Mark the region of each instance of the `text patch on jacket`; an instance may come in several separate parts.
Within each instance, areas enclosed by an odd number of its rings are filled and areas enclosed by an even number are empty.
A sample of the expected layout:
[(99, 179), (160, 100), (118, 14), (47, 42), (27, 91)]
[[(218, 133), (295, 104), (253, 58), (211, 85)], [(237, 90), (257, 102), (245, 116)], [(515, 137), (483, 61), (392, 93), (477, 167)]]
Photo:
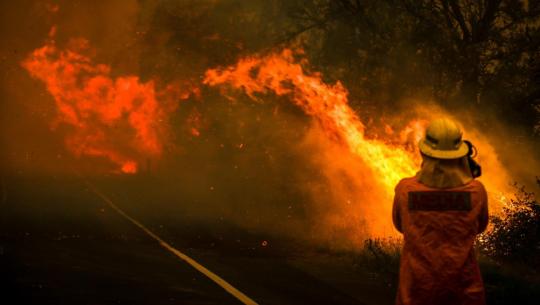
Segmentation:
[(456, 192), (434, 191), (414, 191), (408, 193), (408, 207), (410, 211), (471, 211), (471, 192)]

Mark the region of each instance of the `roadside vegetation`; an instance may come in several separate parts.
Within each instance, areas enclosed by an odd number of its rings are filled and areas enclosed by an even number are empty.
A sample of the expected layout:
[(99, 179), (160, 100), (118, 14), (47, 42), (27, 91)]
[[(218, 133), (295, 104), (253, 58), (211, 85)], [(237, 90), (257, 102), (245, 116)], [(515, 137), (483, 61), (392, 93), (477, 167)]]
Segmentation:
[[(489, 304), (535, 304), (540, 296), (540, 205), (534, 194), (516, 185), (517, 190), (515, 196), (503, 210), (502, 215), (492, 216), (490, 220), (491, 224), (489, 230), (478, 238), (478, 249), (480, 253), (480, 261), (485, 283)], [(540, 187), (540, 179), (537, 183)]]
[[(488, 300), (488, 304), (535, 304), (540, 297), (540, 205), (534, 194), (516, 185), (515, 198), (511, 199), (501, 215), (491, 217), (489, 230), (480, 235), (477, 241), (477, 248)], [(394, 239), (369, 239), (365, 241), (363, 249), (353, 256), (354, 266), (360, 272), (366, 272), (372, 274), (393, 290), (397, 289), (401, 241)]]
[[(503, 208), (503, 215), (491, 216), (490, 221), (491, 225), (490, 229), (479, 237), (478, 242), (479, 249), (482, 254), (500, 263), (511, 262), (517, 262), (526, 264), (533, 269), (538, 270), (540, 266), (540, 204), (535, 198), (534, 193), (526, 191), (523, 187), (516, 186), (517, 190), (515, 198), (511, 199), (507, 206)], [(538, 183), (540, 187), (540, 179)]]

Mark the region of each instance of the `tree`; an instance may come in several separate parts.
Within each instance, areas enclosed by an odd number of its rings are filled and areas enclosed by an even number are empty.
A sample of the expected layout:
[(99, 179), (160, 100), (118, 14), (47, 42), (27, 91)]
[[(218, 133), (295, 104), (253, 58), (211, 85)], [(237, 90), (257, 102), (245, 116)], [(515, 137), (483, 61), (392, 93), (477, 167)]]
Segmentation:
[[(540, 1), (494, 0), (387, 0), (380, 1), (365, 0), (322, 0), (310, 2), (297, 2), (290, 17), (297, 21), (295, 27), (286, 36), (288, 40), (296, 39), (305, 41), (313, 51), (319, 42), (319, 53), (315, 56), (322, 65), (331, 62), (338, 69), (346, 70), (350, 67), (357, 67), (363, 71), (352, 69), (344, 78), (353, 79), (359, 74), (371, 82), (388, 82), (388, 87), (384, 90), (396, 92), (391, 98), (416, 92), (431, 92), (433, 97), (449, 107), (468, 105), (474, 107), (487, 105), (506, 115), (515, 114), (507, 118), (512, 121), (525, 122), (530, 128), (536, 121), (532, 107), (540, 100), (538, 76), (540, 57)], [(365, 85), (370, 85), (353, 83), (352, 86)], [(524, 121), (523, 113), (529, 113)]]

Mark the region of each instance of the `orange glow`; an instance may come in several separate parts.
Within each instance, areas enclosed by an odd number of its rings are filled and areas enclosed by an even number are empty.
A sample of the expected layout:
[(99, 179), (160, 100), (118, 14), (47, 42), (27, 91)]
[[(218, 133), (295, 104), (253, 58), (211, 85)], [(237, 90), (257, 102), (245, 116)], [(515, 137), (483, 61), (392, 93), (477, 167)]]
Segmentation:
[(126, 163), (122, 165), (122, 172), (130, 174), (136, 173), (137, 171), (137, 164), (134, 162), (126, 162)]
[[(166, 139), (168, 131), (167, 123), (170, 114), (177, 109), (175, 99), (187, 99), (191, 92), (179, 91), (177, 86), (168, 86), (161, 92), (156, 90), (154, 81), (142, 82), (138, 76), (131, 75), (115, 77), (111, 77), (111, 69), (108, 65), (92, 63), (92, 59), (82, 53), (89, 49), (88, 41), (81, 39), (70, 41), (70, 48), (63, 50), (59, 49), (52, 40), (42, 47), (35, 50), (21, 65), (31, 74), (31, 76), (43, 82), (56, 103), (58, 115), (53, 125), (65, 124), (71, 127), (67, 133), (65, 141), (68, 150), (78, 156), (88, 156), (105, 158), (114, 163), (121, 172), (132, 174), (137, 172), (138, 160), (160, 157), (163, 151), (163, 143)], [(57, 28), (53, 27), (50, 36), (54, 35)]]

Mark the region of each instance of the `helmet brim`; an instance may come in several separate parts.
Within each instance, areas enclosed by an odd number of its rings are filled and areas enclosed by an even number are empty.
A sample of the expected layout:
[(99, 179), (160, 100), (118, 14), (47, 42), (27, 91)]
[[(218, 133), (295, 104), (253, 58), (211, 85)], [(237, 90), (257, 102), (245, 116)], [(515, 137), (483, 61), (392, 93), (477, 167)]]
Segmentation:
[(462, 142), (458, 148), (454, 150), (438, 150), (433, 148), (426, 143), (424, 139), (419, 141), (418, 146), (421, 152), (426, 155), (433, 158), (440, 159), (456, 159), (461, 158), (467, 155), (469, 149), (467, 145)]

